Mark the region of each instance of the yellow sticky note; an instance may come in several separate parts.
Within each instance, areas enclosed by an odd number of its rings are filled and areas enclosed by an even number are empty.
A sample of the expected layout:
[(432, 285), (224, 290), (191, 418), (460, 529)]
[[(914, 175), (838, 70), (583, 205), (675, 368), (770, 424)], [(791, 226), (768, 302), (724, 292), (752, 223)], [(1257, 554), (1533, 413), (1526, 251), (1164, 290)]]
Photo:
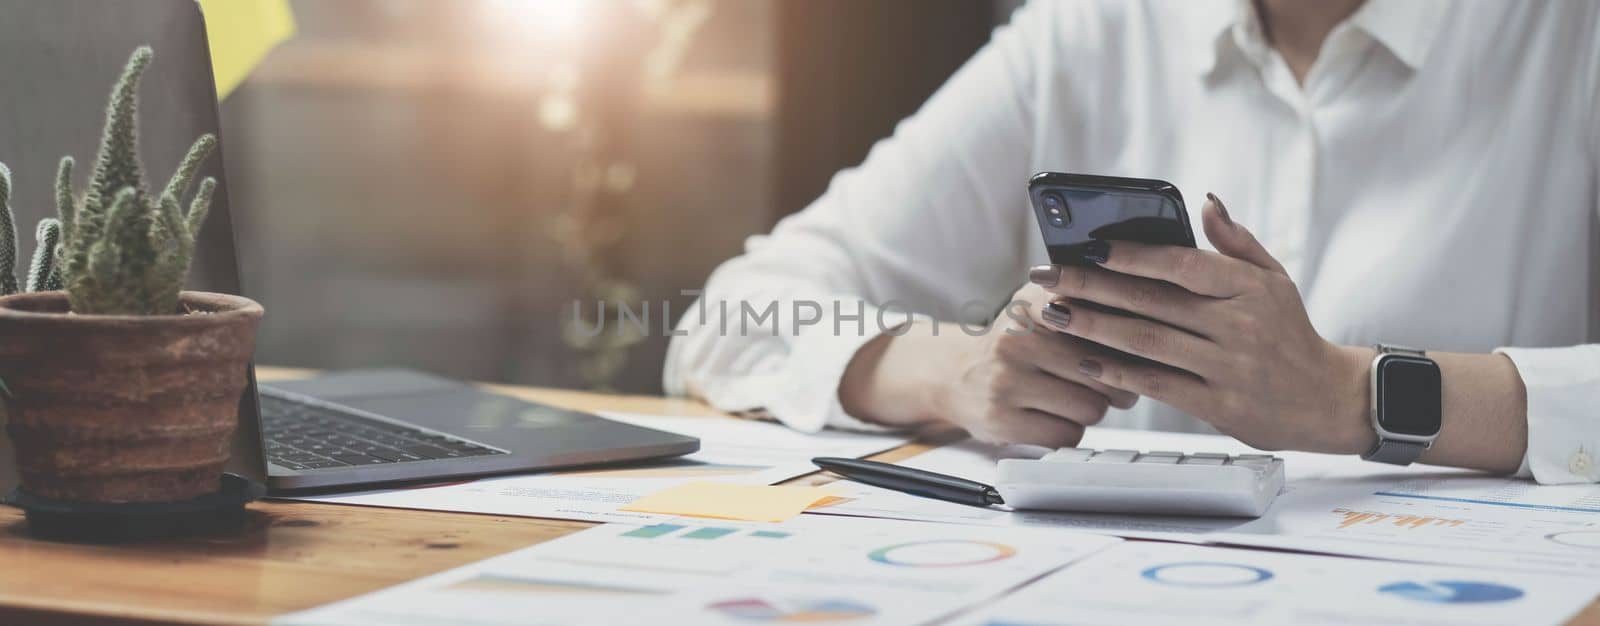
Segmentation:
[(840, 496), (828, 495), (808, 506), (806, 510), (815, 510), (837, 505), (853, 501), (855, 499)]
[(295, 24), (288, 0), (200, 0), (206, 24), (218, 99), (224, 98), (235, 89), (275, 45), (291, 36), (295, 30)]
[(679, 515), (733, 520), (779, 522), (794, 517), (816, 502), (832, 496), (826, 489), (817, 487), (749, 485), (706, 482), (689, 483), (659, 491), (635, 500), (619, 510), (634, 512)]

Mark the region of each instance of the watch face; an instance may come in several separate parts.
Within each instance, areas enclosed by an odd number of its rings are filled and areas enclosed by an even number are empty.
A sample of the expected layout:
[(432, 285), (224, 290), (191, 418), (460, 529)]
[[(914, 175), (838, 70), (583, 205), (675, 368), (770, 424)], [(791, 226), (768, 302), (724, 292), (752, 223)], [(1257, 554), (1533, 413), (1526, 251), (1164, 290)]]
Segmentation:
[(1430, 360), (1400, 356), (1391, 356), (1380, 361), (1378, 365), (1378, 399), (1380, 426), (1394, 434), (1421, 436), (1432, 436), (1438, 434), (1442, 424), (1441, 389), (1441, 375), (1438, 366)]

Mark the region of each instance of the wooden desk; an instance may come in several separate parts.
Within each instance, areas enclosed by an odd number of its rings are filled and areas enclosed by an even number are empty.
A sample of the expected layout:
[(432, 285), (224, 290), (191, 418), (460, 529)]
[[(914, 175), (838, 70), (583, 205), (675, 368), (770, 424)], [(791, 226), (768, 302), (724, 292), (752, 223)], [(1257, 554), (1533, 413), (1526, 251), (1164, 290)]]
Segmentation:
[[(47, 624), (69, 625), (151, 623), (262, 624), (274, 616), (369, 592), (587, 528), (593, 523), (484, 515), (291, 502), (266, 501), (252, 504), (253, 517), (245, 531), (237, 535), (120, 546), (75, 545), (29, 539), (21, 511), (0, 505), (0, 625)], [(611, 410), (728, 419), (724, 415), (693, 401), (654, 397), (619, 396), (513, 387), (494, 387), (500, 391), (523, 398), (583, 410)], [(301, 375), (294, 370), (259, 368), (263, 381)], [(904, 458), (927, 448), (913, 444), (884, 454), (885, 458)]]
[[(278, 615), (358, 595), (587, 528), (592, 523), (294, 502), (262, 502), (251, 505), (253, 516), (246, 530), (239, 535), (120, 546), (89, 546), (38, 541), (28, 538), (20, 511), (0, 506), (0, 624), (136, 624), (145, 623), (260, 624)], [(683, 400), (510, 387), (497, 388), (518, 397), (584, 410), (615, 410), (662, 414), (726, 417), (697, 403)], [(911, 444), (877, 457), (889, 460), (907, 457), (927, 449), (927, 445)], [(1592, 604), (1572, 623), (1600, 626), (1600, 605)], [(262, 380), (295, 376), (294, 370), (260, 369)]]

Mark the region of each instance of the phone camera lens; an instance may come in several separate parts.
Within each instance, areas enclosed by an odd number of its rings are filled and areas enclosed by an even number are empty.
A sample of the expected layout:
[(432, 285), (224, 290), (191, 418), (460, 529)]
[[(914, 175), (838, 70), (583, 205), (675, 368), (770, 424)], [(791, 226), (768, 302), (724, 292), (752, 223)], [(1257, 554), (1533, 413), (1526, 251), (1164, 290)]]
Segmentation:
[(1042, 196), (1041, 201), (1049, 223), (1057, 227), (1066, 227), (1071, 218), (1065, 199), (1058, 192), (1047, 192)]

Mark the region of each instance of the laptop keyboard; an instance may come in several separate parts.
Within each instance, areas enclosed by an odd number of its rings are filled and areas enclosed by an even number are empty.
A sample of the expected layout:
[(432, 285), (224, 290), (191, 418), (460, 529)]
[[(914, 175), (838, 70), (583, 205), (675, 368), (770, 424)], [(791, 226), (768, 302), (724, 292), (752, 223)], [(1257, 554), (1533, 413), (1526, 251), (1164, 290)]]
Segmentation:
[(370, 418), (352, 410), (330, 405), (315, 404), (263, 393), (259, 396), (265, 444), (264, 453), (269, 462), (293, 470), (302, 470), (412, 462), (503, 454), (507, 452), (431, 431)]

